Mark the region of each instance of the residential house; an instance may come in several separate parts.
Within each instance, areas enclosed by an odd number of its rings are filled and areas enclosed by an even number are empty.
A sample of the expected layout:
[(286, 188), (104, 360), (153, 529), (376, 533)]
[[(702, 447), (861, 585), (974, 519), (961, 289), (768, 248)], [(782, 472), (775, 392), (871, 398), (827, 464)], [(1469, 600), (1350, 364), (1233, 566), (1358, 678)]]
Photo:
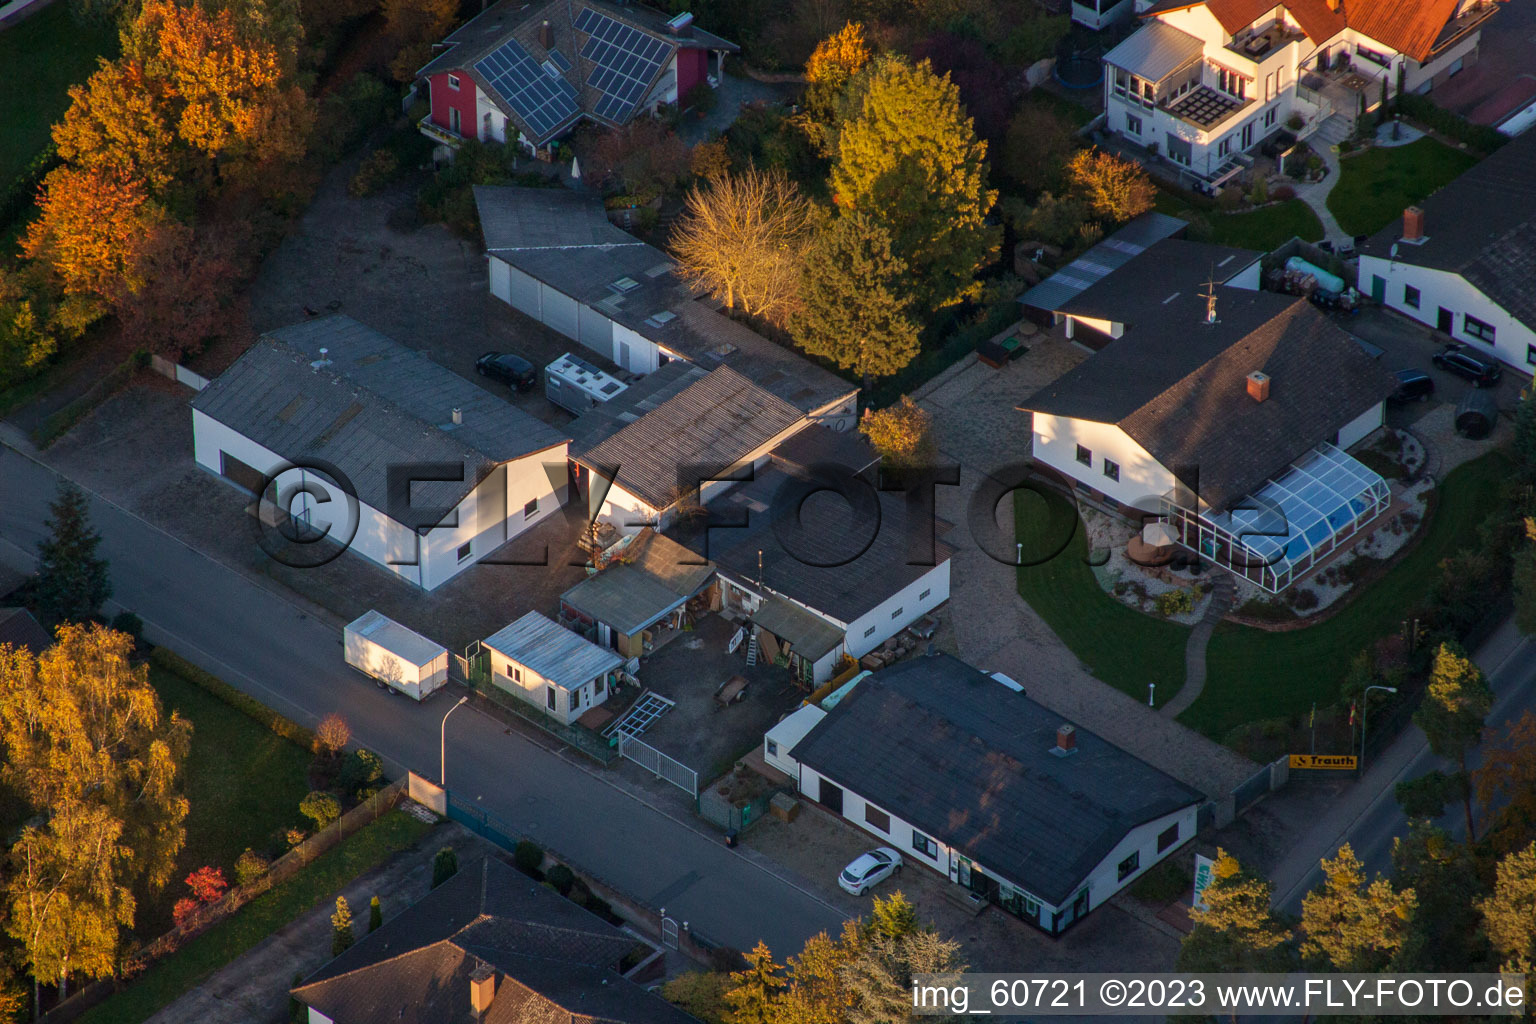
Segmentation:
[(726, 54), (740, 51), (736, 45), (700, 29), (687, 12), (672, 16), (639, 4), (593, 0), (548, 0), (532, 3), (499, 0), (443, 40), (444, 51), (416, 73), (427, 84), (431, 111), (419, 124), (426, 136), (456, 147), (463, 139), (516, 144), (533, 154), (564, 137), (583, 119), (609, 127), (621, 127), (663, 105), (680, 105), (697, 86), (717, 87)]
[(291, 989), (293, 997), (306, 1008), (308, 1024), (543, 1024), (554, 1021), (613, 1024), (697, 1024), (695, 1019), (621, 974), (624, 959), (643, 946), (632, 936), (498, 860), (489, 857), (470, 864)]
[[(237, 487), (261, 496), (263, 517), (289, 523), (289, 530), (314, 530), (424, 589), (433, 590), (534, 524), (565, 501), (566, 436), (431, 360), (349, 317), (329, 315), (267, 333), (192, 400), (194, 452), (197, 464)], [(335, 491), (349, 486), (355, 493), (356, 509)]]
[(859, 434), (838, 434), (823, 427), (810, 427), (779, 443), (748, 479), (708, 496), (704, 515), (679, 518), (667, 532), (716, 567), (722, 611), (751, 625), (750, 640), (769, 657), (783, 656), (793, 677), (809, 689), (829, 680), (842, 657), (860, 658), (949, 599), (951, 546), (942, 539), (950, 525), (918, 510), (901, 491), (879, 490), (871, 471), (878, 458)]
[(1497, 8), (1494, 0), (1136, 0), (1143, 26), (1105, 56), (1105, 129), (1170, 160), (1198, 184), (1217, 185), (1242, 169), (1250, 152), (1298, 116), (1307, 135), (1337, 117), (1324, 139), (1334, 143), (1349, 133), (1358, 114), (1378, 106), (1383, 92), (1425, 92), (1476, 60), (1483, 25)]
[(18, 649), (25, 648), (37, 657), (54, 644), (53, 638), (27, 609), (19, 607), (9, 608), (0, 607), (0, 648), (9, 645)]
[(907, 862), (924, 866), (1054, 936), (1061, 934), (1194, 836), (1203, 795), (1028, 698), (1014, 682), (987, 674), (947, 654), (929, 653), (863, 677), (829, 710), (807, 706), (785, 720), (765, 740), (768, 761), (793, 776), (800, 793), (901, 852)]
[(1438, 330), (1482, 355), (1492, 356), (1528, 374), (1536, 367), (1536, 216), (1536, 131), (1516, 138), (1374, 235), (1360, 251), (1359, 284), (1378, 302)]
[(588, 499), (590, 515), (629, 534), (649, 525), (662, 530), (679, 515), (695, 514), (700, 502), (729, 485), (724, 481), (766, 461), (776, 444), (812, 423), (806, 414), (727, 365), (708, 372), (589, 449), (573, 451), (575, 488)]
[(626, 659), (612, 650), (594, 644), (538, 612), (532, 610), (480, 643), (489, 661), (491, 683), (567, 725), (608, 699)]
[(1304, 299), (1219, 283), (1190, 287), (1233, 251), (1169, 240), (1152, 247), (1063, 307), (1068, 315), (1092, 320), (1108, 329), (1095, 332), (1096, 354), (1022, 402), (1020, 409), (1032, 414), (1032, 452), (1035, 465), (1070, 483), (1078, 497), (1138, 518), (1165, 517), (1185, 547), (1273, 592), (1283, 589), (1387, 508), (1392, 498), (1385, 480), (1345, 452), (1383, 424), (1385, 401), (1397, 380), (1353, 339)]
[(694, 295), (679, 279), (668, 254), (635, 238), (610, 222), (600, 200), (564, 189), (476, 186), (474, 193), (486, 244), (490, 294), (635, 374), (649, 374), (679, 359), (710, 370), (725, 364), (811, 417), (837, 429), (852, 429), (856, 416), (857, 387), (731, 319)]
[(705, 610), (718, 605), (718, 591), (712, 585), (714, 568), (690, 550), (647, 527), (601, 555), (602, 569), (565, 592), (561, 598), (561, 624), (580, 631), (602, 647), (611, 647), (625, 658), (639, 657), (653, 649), (664, 636), (688, 624), (690, 602)]

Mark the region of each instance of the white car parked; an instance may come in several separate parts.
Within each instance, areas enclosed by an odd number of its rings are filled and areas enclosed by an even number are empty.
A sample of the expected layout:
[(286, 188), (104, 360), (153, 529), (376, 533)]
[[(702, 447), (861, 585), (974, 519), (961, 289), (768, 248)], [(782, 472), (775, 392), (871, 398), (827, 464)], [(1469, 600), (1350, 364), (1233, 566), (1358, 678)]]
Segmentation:
[(842, 889), (855, 896), (862, 895), (877, 884), (900, 871), (903, 864), (901, 853), (889, 847), (881, 847), (856, 857), (839, 875), (838, 882)]

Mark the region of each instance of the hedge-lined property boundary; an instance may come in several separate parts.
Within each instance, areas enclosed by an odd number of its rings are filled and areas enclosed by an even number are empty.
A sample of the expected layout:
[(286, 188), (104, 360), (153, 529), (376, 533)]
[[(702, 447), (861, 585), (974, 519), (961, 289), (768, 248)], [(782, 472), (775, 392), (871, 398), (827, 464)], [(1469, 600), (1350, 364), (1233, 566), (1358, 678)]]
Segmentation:
[(32, 433), (33, 440), (39, 448), (46, 448), (68, 431), (116, 390), (125, 384), (135, 371), (150, 366), (150, 353), (140, 349), (114, 367), (86, 391), (45, 418)]
[(313, 731), (294, 722), (165, 647), (156, 647), (150, 652), (149, 659), (157, 665), (180, 676), (213, 694), (278, 735), (307, 749), (313, 749), (315, 742)]

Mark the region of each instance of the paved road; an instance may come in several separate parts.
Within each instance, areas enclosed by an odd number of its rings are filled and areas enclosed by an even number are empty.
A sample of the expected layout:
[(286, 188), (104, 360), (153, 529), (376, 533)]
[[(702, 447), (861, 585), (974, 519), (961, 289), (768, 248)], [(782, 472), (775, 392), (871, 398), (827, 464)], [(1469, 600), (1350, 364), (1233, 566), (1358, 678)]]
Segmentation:
[[(1421, 776), (1436, 768), (1453, 769), (1429, 752), (1423, 733), (1412, 725), (1368, 768), (1366, 777), (1273, 872), (1276, 906), (1300, 914), (1302, 897), (1322, 881), (1318, 858), (1331, 855), (1347, 840), (1370, 872), (1390, 872), (1393, 839), (1407, 835), (1409, 825), (1393, 794), (1396, 782)], [(1526, 709), (1536, 708), (1536, 643), (1518, 638), (1509, 621), (1477, 652), (1476, 660), (1488, 675), (1495, 699), (1485, 739), (1495, 737)], [(1437, 822), (1459, 839), (1465, 834), (1464, 813), (1456, 804)], [(1475, 751), (1468, 763), (1473, 767), (1479, 762)]]
[[(690, 923), (701, 936), (745, 950), (763, 938), (780, 955), (799, 950), (805, 939), (823, 929), (836, 932), (843, 914), (748, 857), (607, 782), (572, 755), (562, 756), (465, 707), (448, 721), (448, 780), (455, 795), (475, 802), (621, 889)], [(343, 663), (340, 631), (279, 594), (266, 589), (98, 497), (90, 510), (112, 568), (116, 600), (142, 616), (149, 639), (165, 644), (297, 721), (312, 724), (329, 711), (343, 712), (358, 742), (384, 755), (395, 767), (437, 777), (440, 719), (450, 705), (444, 693), (421, 706), (382, 692)], [(57, 479), (52, 471), (0, 445), (0, 562), (29, 571)]]

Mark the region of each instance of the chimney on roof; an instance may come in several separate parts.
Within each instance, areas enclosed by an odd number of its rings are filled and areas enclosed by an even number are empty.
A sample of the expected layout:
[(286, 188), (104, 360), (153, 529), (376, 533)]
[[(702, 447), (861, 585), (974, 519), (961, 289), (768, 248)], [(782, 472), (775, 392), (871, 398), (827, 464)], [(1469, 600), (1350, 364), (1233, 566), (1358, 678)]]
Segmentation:
[(1247, 392), (1251, 398), (1257, 402), (1263, 402), (1268, 399), (1270, 392), (1270, 376), (1261, 371), (1253, 371), (1247, 375), (1246, 382)]
[(331, 364), (328, 358), (328, 348), (322, 346), (319, 350), (319, 358), (310, 363), (312, 369), (318, 369)]
[(451, 416), (453, 425), (461, 425), (463, 421), (462, 409), (458, 407), (453, 407)]
[(541, 46), (546, 50), (550, 49), (553, 44), (553, 34), (552, 29), (548, 20), (544, 20), (541, 24), (538, 34), (538, 40)]
[(1425, 216), (1424, 210), (1420, 206), (1414, 205), (1406, 208), (1403, 215), (1403, 229), (1402, 240), (1406, 242), (1419, 242), (1424, 238)]
[(470, 999), (471, 1009), (476, 1019), (481, 1018), (489, 1009), (495, 994), (495, 971), (488, 965), (482, 964), (470, 975)]
[(1056, 735), (1056, 745), (1049, 751), (1060, 758), (1076, 752), (1076, 744), (1075, 727), (1069, 723), (1062, 723), (1058, 728)]

